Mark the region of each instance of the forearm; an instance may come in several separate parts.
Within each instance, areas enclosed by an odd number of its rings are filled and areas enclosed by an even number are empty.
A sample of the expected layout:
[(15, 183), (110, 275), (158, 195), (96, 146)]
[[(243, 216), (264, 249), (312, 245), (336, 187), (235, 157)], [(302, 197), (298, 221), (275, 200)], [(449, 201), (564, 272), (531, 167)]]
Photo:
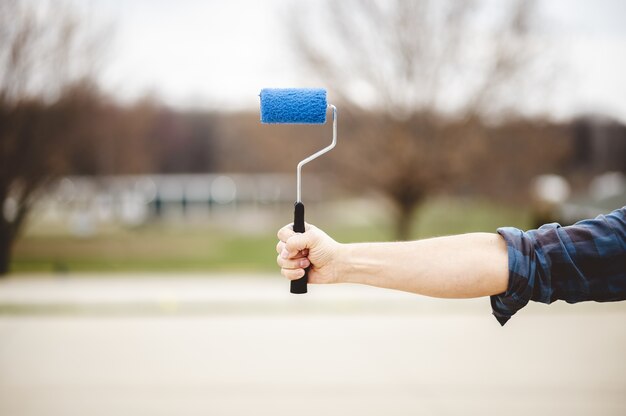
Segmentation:
[(411, 292), (434, 297), (453, 298), (467, 298), (494, 295), (505, 291), (508, 283), (508, 261), (507, 248), (503, 238), (496, 234), (480, 233), (467, 234), (408, 242), (386, 243), (362, 243), (341, 245), (342, 255), (338, 256), (340, 260), (337, 266), (337, 280), (343, 282), (358, 283)]

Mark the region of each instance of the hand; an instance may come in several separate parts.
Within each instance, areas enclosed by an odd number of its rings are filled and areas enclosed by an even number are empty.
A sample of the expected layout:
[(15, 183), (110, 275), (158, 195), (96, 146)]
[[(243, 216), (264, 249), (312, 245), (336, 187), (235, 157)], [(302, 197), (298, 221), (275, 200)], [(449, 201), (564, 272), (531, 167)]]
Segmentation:
[(305, 233), (295, 233), (292, 228), (293, 224), (289, 224), (279, 230), (277, 235), (279, 239), (276, 249), (278, 253), (277, 262), (281, 269), (281, 273), (290, 280), (300, 279), (304, 274), (304, 269), (311, 266), (308, 273), (308, 283), (337, 283), (340, 275), (337, 270), (339, 257), (342, 245), (334, 240), (321, 230), (311, 224), (305, 224)]

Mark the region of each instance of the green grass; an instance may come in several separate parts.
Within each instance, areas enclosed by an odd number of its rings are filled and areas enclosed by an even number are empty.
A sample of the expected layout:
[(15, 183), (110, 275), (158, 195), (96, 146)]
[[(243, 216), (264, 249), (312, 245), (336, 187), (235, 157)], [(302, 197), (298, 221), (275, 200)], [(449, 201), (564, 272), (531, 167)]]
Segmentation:
[(30, 236), (19, 241), (15, 248), (12, 266), (12, 271), (16, 272), (119, 271), (158, 271), (177, 272), (207, 270), (269, 270), (275, 266), (274, 255), (275, 238), (272, 234), (265, 236), (248, 236), (207, 227), (195, 228), (183, 226), (176, 230), (172, 230), (156, 225), (152, 225), (141, 229), (97, 236), (93, 238), (80, 239), (64, 235)]
[[(28, 233), (15, 246), (11, 271), (16, 272), (94, 272), (162, 271), (170, 273), (196, 271), (244, 272), (249, 271), (276, 271), (275, 254), (276, 237), (274, 229), (262, 235), (250, 235), (214, 225), (185, 225), (175, 226), (160, 224), (154, 224), (131, 230), (110, 230), (91, 238), (76, 238), (60, 232), (46, 233)], [(494, 232), (498, 226), (509, 225), (527, 229), (530, 222), (528, 210), (495, 205), (484, 201), (439, 199), (427, 202), (416, 215), (412, 235), (413, 239), (477, 231)], [(359, 225), (347, 225), (339, 220), (324, 218), (324, 229), (340, 242), (387, 241), (394, 239), (392, 221), (373, 221)]]
[(440, 199), (426, 203), (417, 216), (412, 233), (414, 238), (424, 238), (445, 235), (474, 232), (495, 232), (498, 227), (507, 226), (512, 226), (527, 230), (531, 224), (531, 213), (527, 207), (515, 207), (496, 205), (487, 201), (468, 199)]

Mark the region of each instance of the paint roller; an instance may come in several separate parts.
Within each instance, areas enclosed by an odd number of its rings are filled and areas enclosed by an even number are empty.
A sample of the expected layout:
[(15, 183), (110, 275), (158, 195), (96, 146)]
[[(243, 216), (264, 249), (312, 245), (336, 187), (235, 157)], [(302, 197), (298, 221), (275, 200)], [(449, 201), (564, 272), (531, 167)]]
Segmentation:
[[(301, 170), (304, 165), (334, 148), (337, 141), (337, 110), (335, 106), (327, 103), (327, 95), (326, 90), (317, 88), (313, 89), (279, 88), (267, 88), (260, 91), (260, 104), (261, 122), (265, 124), (325, 124), (327, 108), (332, 109), (333, 125), (333, 135), (331, 144), (299, 162), (297, 166), (297, 184), (296, 201), (294, 205), (294, 218), (293, 231), (300, 233), (305, 232), (304, 211), (304, 205), (301, 198)], [(291, 281), (290, 292), (296, 294), (302, 294), (307, 293), (308, 273), (308, 268), (303, 277), (299, 279)]]

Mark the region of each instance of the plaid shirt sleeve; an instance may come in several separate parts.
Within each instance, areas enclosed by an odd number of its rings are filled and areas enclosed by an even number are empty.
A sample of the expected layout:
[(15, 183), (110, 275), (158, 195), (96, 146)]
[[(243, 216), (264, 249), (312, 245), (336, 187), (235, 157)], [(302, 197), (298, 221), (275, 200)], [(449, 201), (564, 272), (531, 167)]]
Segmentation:
[(556, 223), (544, 225), (538, 229), (525, 232), (511, 227), (498, 228), (497, 232), (505, 239), (508, 248), (509, 280), (506, 292), (490, 297), (494, 317), (503, 325), (519, 310), (531, 300), (544, 303), (551, 303), (559, 299), (571, 303), (591, 300), (601, 302), (626, 300), (626, 206), (606, 215), (601, 215), (594, 219), (581, 221), (571, 226), (563, 227)]

